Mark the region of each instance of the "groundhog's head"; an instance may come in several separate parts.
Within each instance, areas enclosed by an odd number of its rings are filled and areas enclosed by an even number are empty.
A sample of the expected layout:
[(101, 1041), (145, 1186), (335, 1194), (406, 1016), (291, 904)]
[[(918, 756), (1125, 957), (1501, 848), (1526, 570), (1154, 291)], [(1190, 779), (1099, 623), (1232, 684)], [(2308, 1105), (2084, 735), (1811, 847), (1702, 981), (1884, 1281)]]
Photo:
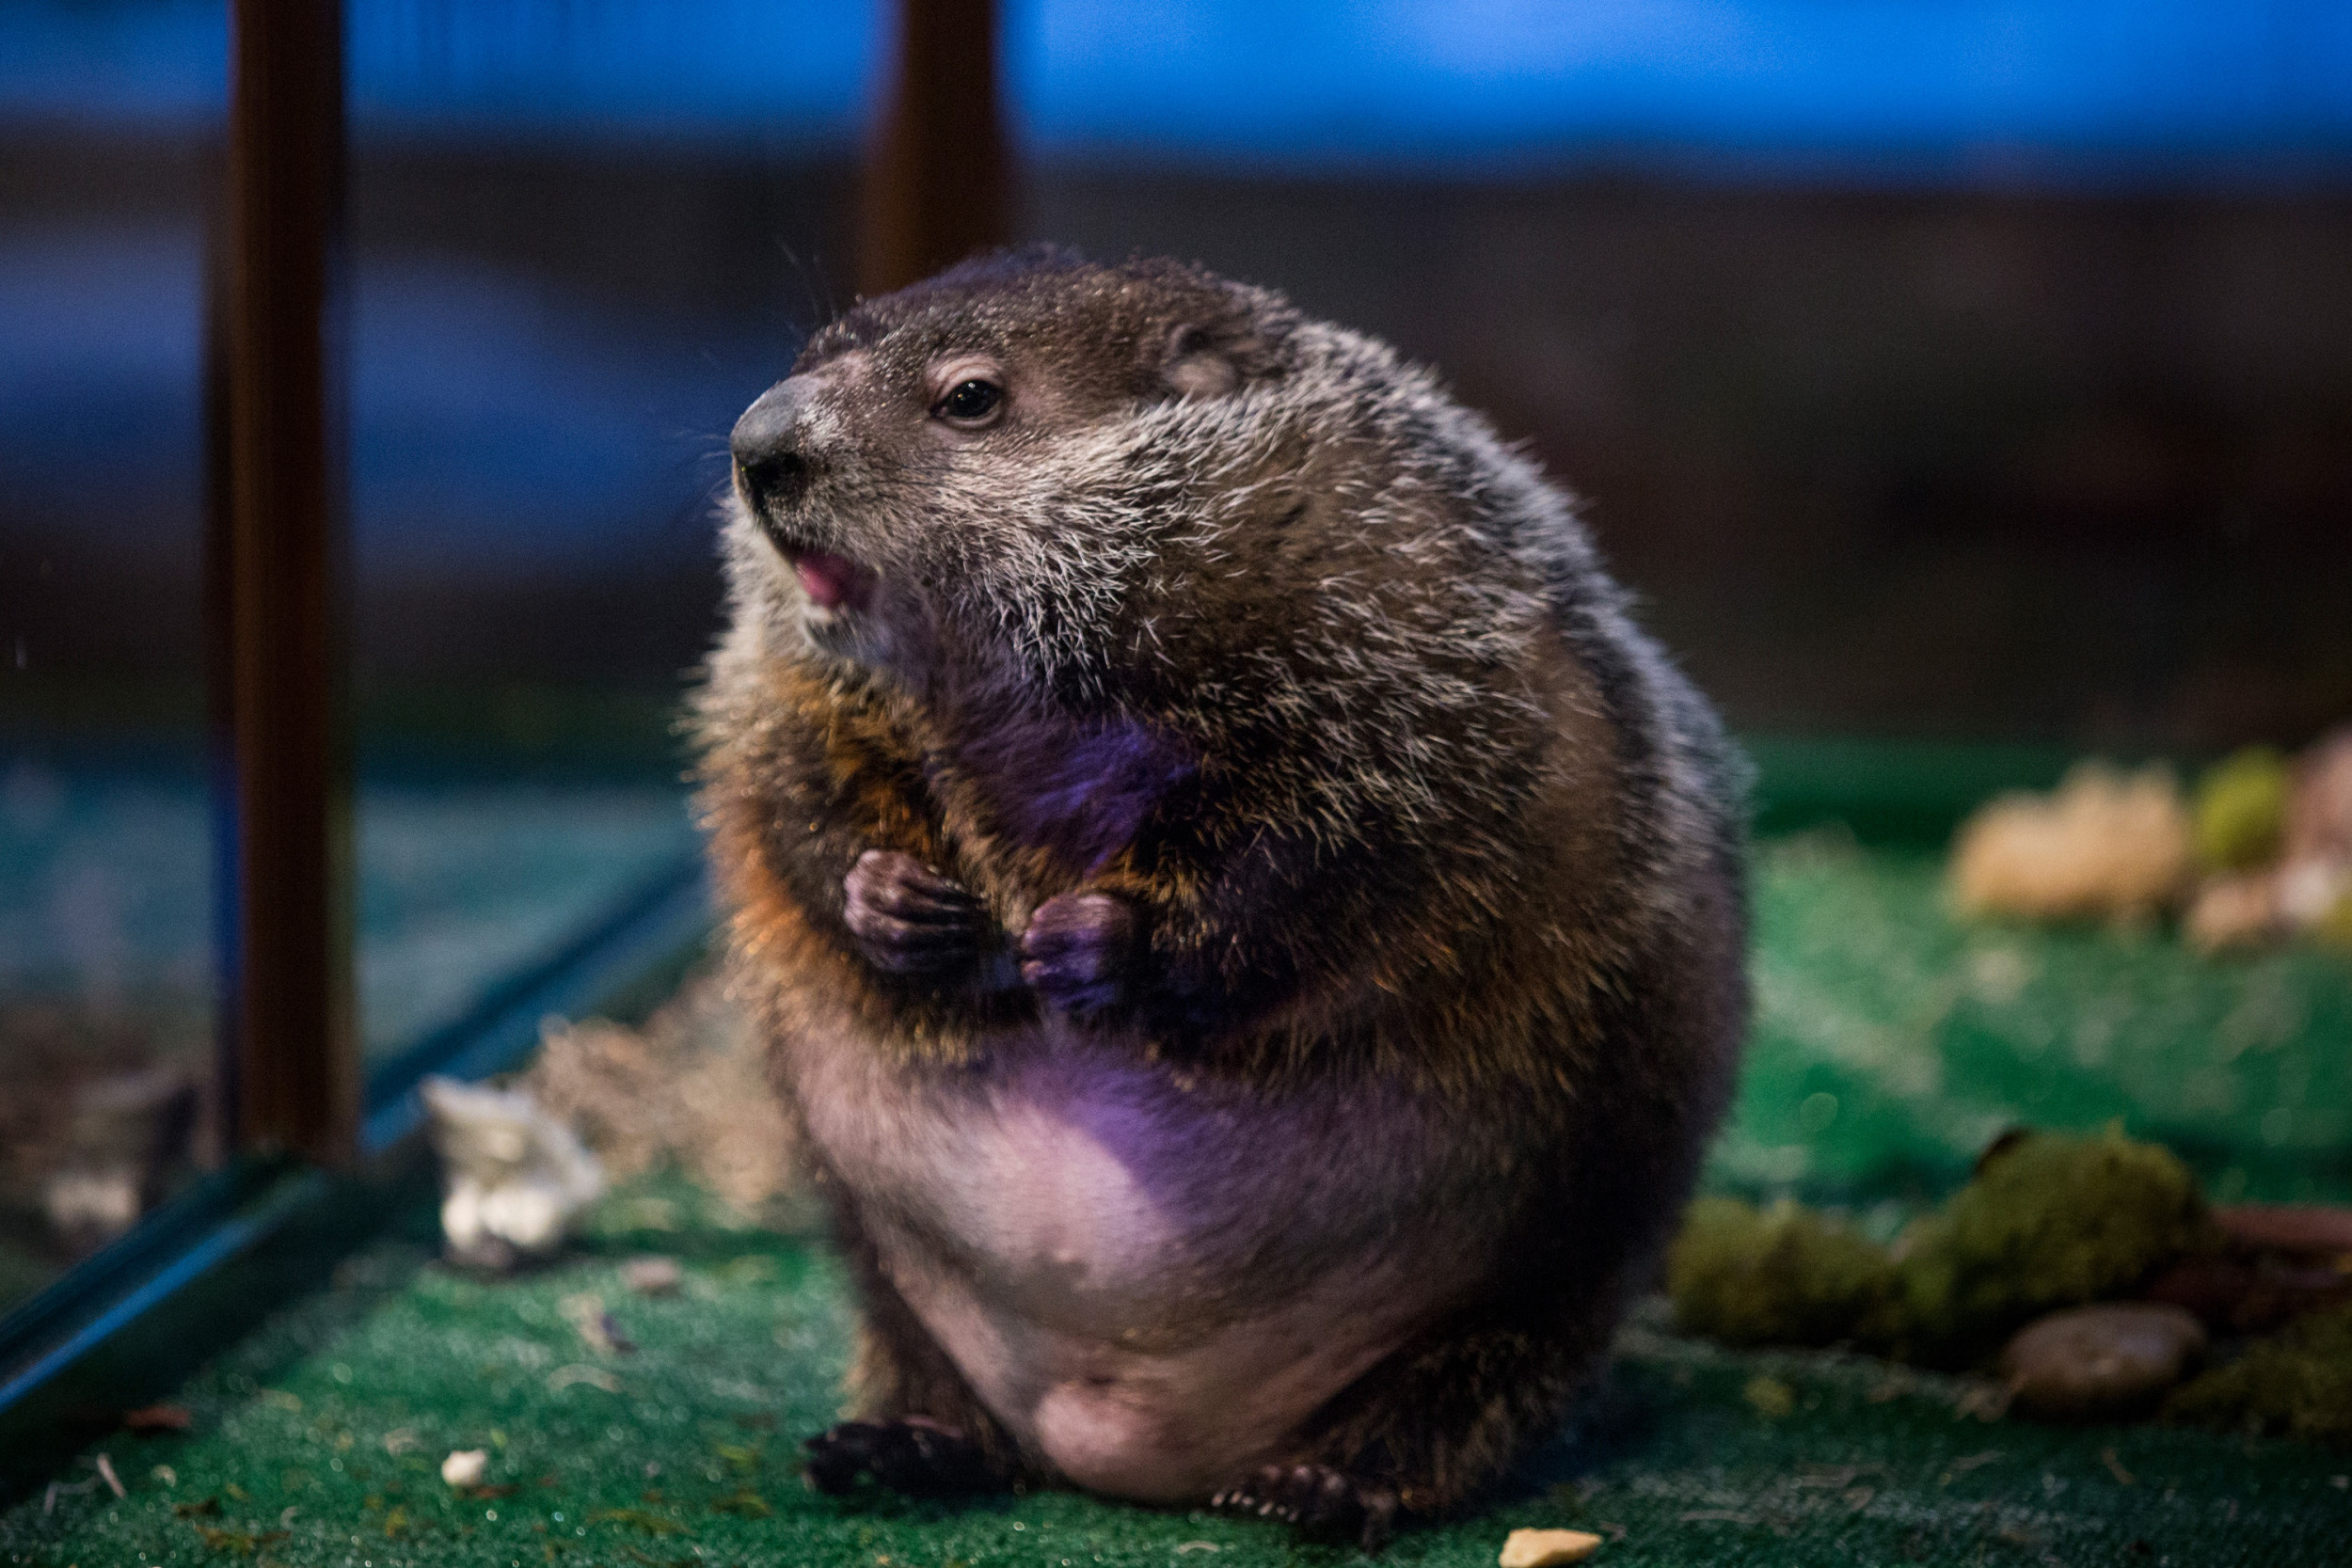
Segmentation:
[(809, 340), (787, 378), (758, 398), (733, 430), (737, 592), (781, 635), (799, 635), (822, 653), (917, 676), (949, 659), (964, 670), (992, 651), (1049, 680), (1081, 643), (1100, 643), (1104, 621), (1154, 549), (1151, 488), (1168, 481), (1133, 461), (1154, 410), (1191, 410), (1282, 378), (1292, 313), (1274, 296), (1171, 261), (1092, 265), (1067, 252), (1037, 249), (977, 260), (892, 295), (864, 302)]
[(1307, 725), (1325, 748), (1342, 744), (1340, 715), (1361, 715), (1368, 754), (1396, 734), (1476, 736), (1497, 706), (1519, 701), (1514, 666), (1547, 613), (1546, 585), (1590, 576), (1589, 550), (1562, 494), (1423, 372), (1373, 339), (1301, 317), (1277, 295), (1171, 261), (1092, 265), (1060, 251), (989, 258), (858, 308), (811, 339), (789, 377), (761, 397), (737, 425), (729, 545), (739, 649), (844, 661), (970, 714), (1037, 704), (1089, 720), (1141, 716), (1191, 727)]

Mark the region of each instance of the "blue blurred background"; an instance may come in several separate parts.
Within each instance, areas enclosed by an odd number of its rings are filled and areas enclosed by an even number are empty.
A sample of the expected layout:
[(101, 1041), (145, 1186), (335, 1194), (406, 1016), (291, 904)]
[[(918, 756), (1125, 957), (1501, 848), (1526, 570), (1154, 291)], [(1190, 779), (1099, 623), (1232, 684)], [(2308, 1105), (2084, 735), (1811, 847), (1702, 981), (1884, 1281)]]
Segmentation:
[[(2323, 0), (2061, 0), (2042, 4), (1845, 0), (1682, 0), (1658, 4), (1304, 3), (1275, 7), (1240, 0), (1168, 0), (1147, 14), (1092, 0), (1016, 0), (1008, 13), (1005, 62), (1016, 131), (1032, 155), (1120, 154), (1264, 166), (1375, 166), (1399, 161), (1476, 174), (1581, 163), (1905, 179), (2066, 181), (2327, 173), (2352, 136), (2352, 13)], [(368, 129), (454, 136), (732, 141), (754, 135), (848, 146), (865, 127), (885, 24), (874, 5), (712, 0), (560, 0), (464, 6), (437, 0), (358, 0), (348, 8), (351, 108)], [(12, 112), (72, 120), (207, 127), (225, 106), (222, 8), (151, 0), (19, 1), (6, 18), (6, 92)]]
[[(2291, 636), (2343, 513), (2351, 318), (2352, 8), (2307, 1), (2003, 4), (1770, 0), (1596, 5), (1170, 3), (1151, 8), (1025, 0), (1009, 7), (1003, 68), (1023, 176), (1020, 231), (1112, 253), (1167, 249), (1263, 280), (1430, 358), (1593, 497), (1596, 526), (1685, 653), (1749, 725), (2035, 733), (2212, 745), (2295, 721), (2352, 679), (2342, 638)], [(348, 8), (353, 162), (351, 420), (363, 681), (667, 690), (707, 635), (711, 596), (707, 510), (725, 428), (848, 290), (851, 188), (887, 40), (877, 6), (710, 0), (358, 0)], [(226, 8), (183, 0), (19, 0), (0, 9), (0, 581), (40, 590), (0, 627), (20, 710), (41, 677), (150, 679), (194, 669), (202, 268), (225, 97)]]
[[(2254, 738), (2297, 744), (2352, 706), (2352, 8), (2311, 0), (1682, 0), (1617, 4), (1013, 0), (1002, 54), (1022, 236), (1192, 257), (1397, 341), (1588, 496), (1593, 528), (1658, 629), (1746, 733), (2008, 739), (2196, 755)], [(352, 0), (349, 338), (364, 993), (372, 1050), (409, 1039), (692, 843), (678, 780), (675, 698), (716, 624), (709, 515), (729, 424), (850, 291), (855, 182), (889, 42), (880, 6), (739, 0)], [(196, 0), (9, 0), (0, 7), (0, 1048), (15, 1082), (51, 1085), (0, 1106), (0, 1240), (56, 1152), (34, 1124), (76, 1076), (199, 1057), (209, 1026), (208, 860), (201, 755), (202, 319), (225, 107), (226, 6)]]

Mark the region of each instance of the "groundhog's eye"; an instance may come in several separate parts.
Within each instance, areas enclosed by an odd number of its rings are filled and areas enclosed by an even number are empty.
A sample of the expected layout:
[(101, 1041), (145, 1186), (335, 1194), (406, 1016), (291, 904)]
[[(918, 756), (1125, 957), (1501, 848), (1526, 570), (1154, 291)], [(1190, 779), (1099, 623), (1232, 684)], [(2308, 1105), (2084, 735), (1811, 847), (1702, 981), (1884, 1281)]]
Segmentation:
[(958, 383), (933, 406), (932, 413), (937, 417), (956, 423), (972, 424), (985, 420), (995, 413), (1002, 400), (1001, 388), (990, 382), (979, 378), (968, 378)]

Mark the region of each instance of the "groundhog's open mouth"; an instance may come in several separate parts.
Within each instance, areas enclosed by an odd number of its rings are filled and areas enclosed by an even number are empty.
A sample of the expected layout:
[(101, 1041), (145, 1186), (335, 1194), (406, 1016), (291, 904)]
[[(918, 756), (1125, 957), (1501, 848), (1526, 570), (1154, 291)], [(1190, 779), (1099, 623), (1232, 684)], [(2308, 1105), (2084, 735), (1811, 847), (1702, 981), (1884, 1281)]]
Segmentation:
[(877, 581), (876, 573), (845, 556), (818, 550), (787, 546), (783, 552), (806, 594), (817, 606), (829, 611), (846, 608), (862, 610), (867, 605)]

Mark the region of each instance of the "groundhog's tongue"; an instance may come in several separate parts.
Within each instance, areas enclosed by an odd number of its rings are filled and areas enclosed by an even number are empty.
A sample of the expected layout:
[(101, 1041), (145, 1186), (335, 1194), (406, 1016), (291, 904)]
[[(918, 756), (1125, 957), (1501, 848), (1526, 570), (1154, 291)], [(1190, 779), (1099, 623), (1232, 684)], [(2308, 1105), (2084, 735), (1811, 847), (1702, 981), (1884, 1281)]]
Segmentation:
[(793, 563), (800, 582), (811, 599), (821, 608), (834, 610), (846, 603), (862, 602), (870, 584), (870, 574), (850, 559), (818, 550), (798, 555)]

